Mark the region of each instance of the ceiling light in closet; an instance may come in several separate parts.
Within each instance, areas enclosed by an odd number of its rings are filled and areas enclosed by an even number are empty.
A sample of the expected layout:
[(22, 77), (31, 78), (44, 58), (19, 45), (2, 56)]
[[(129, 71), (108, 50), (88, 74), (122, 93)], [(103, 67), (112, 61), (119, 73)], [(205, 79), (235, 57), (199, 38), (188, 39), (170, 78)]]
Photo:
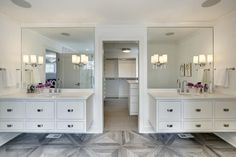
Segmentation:
[(169, 36), (171, 36), (175, 34), (174, 32), (168, 32), (164, 35)]
[(61, 35), (66, 36), (70, 36), (70, 34), (65, 32), (64, 32), (62, 33), (61, 34)]
[(24, 0), (11, 0), (11, 2), (20, 7), (25, 8), (31, 8), (32, 6), (30, 3)]
[(131, 51), (131, 49), (129, 48), (122, 48), (122, 52), (126, 53), (130, 53)]
[(220, 2), (222, 1), (220, 0), (205, 0), (202, 4), (201, 6), (205, 8), (214, 6), (215, 5), (219, 3)]

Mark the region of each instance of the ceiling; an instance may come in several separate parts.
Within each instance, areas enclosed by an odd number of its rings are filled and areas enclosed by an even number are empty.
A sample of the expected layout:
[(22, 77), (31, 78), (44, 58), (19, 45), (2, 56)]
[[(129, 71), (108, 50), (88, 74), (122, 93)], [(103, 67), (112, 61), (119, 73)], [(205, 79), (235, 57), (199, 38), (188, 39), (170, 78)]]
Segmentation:
[[(92, 28), (83, 28), (79, 27), (81, 28), (27, 28), (40, 34), (48, 38), (58, 42), (74, 50), (74, 51), (78, 51), (82, 53), (84, 53), (86, 50), (87, 52), (85, 53), (93, 53), (94, 51), (94, 42), (95, 38), (94, 33), (94, 29)], [(70, 35), (68, 36), (62, 35), (61, 33), (67, 33)]]
[[(160, 42), (164, 43), (169, 42), (174, 42), (176, 43), (180, 41), (185, 38), (189, 37), (190, 36), (194, 33), (202, 32), (207, 33), (212, 33), (212, 28), (204, 28), (198, 27), (200, 28), (195, 27), (191, 28), (192, 27), (176, 27), (170, 28), (172, 27), (166, 28), (161, 28), (155, 27), (157, 28), (149, 28), (148, 31), (148, 43), (155, 43)], [(172, 35), (165, 35), (168, 33), (175, 33)]]
[(223, 0), (215, 6), (208, 8), (202, 8), (201, 5), (205, 0), (119, 0), (115, 1), (111, 0), (27, 0), (32, 6), (32, 8), (22, 8), (15, 5), (9, 0), (0, 0), (0, 12), (6, 15), (18, 20), (23, 23), (26, 22), (68, 22), (100, 24), (144, 24), (162, 22), (208, 22), (216, 19), (236, 9), (236, 0)]

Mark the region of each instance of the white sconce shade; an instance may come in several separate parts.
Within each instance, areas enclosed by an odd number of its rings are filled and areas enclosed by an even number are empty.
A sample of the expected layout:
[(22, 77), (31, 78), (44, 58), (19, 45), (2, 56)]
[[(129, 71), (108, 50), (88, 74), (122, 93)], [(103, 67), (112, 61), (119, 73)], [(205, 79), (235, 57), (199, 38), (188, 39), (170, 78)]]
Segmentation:
[(193, 56), (193, 62), (194, 64), (198, 64), (198, 56)]
[(210, 65), (213, 61), (213, 55), (209, 54), (211, 55), (207, 55), (207, 61)]
[(162, 55), (161, 57), (160, 55), (159, 60), (161, 64), (164, 63), (164, 59)]
[(37, 56), (35, 55), (30, 55), (30, 61), (32, 64), (36, 64), (37, 62)]
[(38, 64), (41, 65), (44, 63), (44, 57), (42, 56), (38, 56)]
[(154, 64), (155, 64), (155, 60), (154, 56), (151, 56), (151, 63)]
[(168, 59), (168, 58), (167, 54), (163, 54), (165, 55), (162, 55), (163, 63), (167, 63)]
[(80, 56), (76, 56), (76, 59), (75, 64), (79, 64), (81, 60)]
[(160, 55), (156, 54), (152, 57), (154, 58), (154, 63), (155, 63), (159, 62), (159, 56)]
[(84, 55), (81, 55), (81, 63), (86, 64), (88, 63), (88, 56)]
[(29, 55), (23, 55), (23, 63), (28, 64), (29, 64)]
[(199, 63), (201, 64), (202, 63), (206, 63), (206, 56), (204, 55), (199, 55)]
[(75, 64), (77, 63), (77, 55), (72, 55), (72, 63)]

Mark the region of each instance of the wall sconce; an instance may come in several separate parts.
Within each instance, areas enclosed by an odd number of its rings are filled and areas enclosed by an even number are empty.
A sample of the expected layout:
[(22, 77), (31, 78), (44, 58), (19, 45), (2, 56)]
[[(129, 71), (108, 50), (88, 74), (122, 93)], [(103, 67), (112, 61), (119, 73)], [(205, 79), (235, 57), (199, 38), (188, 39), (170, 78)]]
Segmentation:
[(77, 55), (72, 55), (72, 63), (77, 66), (83, 66), (87, 64), (88, 64), (88, 56), (83, 54), (81, 56)]
[(162, 55), (160, 56), (157, 54), (153, 54), (155, 55), (151, 56), (151, 64), (153, 64), (153, 69), (157, 69), (157, 67), (161, 67), (162, 69), (162, 67), (166, 68), (166, 64), (168, 60), (168, 58), (167, 54)]
[(207, 58), (206, 55), (202, 54), (198, 56), (193, 56), (193, 62), (195, 65), (199, 65), (201, 67), (206, 65), (207, 64), (212, 64), (213, 60), (213, 56), (211, 54), (207, 55)]
[(44, 62), (44, 57), (43, 56), (31, 55), (23, 55), (23, 62), (25, 65), (29, 65), (33, 67), (36, 67), (42, 65)]

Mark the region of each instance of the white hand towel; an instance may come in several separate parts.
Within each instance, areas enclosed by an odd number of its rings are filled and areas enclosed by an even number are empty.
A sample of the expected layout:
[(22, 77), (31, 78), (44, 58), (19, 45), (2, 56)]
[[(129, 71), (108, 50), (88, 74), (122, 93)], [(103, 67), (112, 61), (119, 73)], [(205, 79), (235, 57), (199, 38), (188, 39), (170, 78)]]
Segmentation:
[(229, 71), (225, 68), (223, 69), (216, 69), (214, 75), (215, 73), (214, 77), (215, 79), (214, 84), (217, 86), (223, 87), (227, 88), (229, 85)]

